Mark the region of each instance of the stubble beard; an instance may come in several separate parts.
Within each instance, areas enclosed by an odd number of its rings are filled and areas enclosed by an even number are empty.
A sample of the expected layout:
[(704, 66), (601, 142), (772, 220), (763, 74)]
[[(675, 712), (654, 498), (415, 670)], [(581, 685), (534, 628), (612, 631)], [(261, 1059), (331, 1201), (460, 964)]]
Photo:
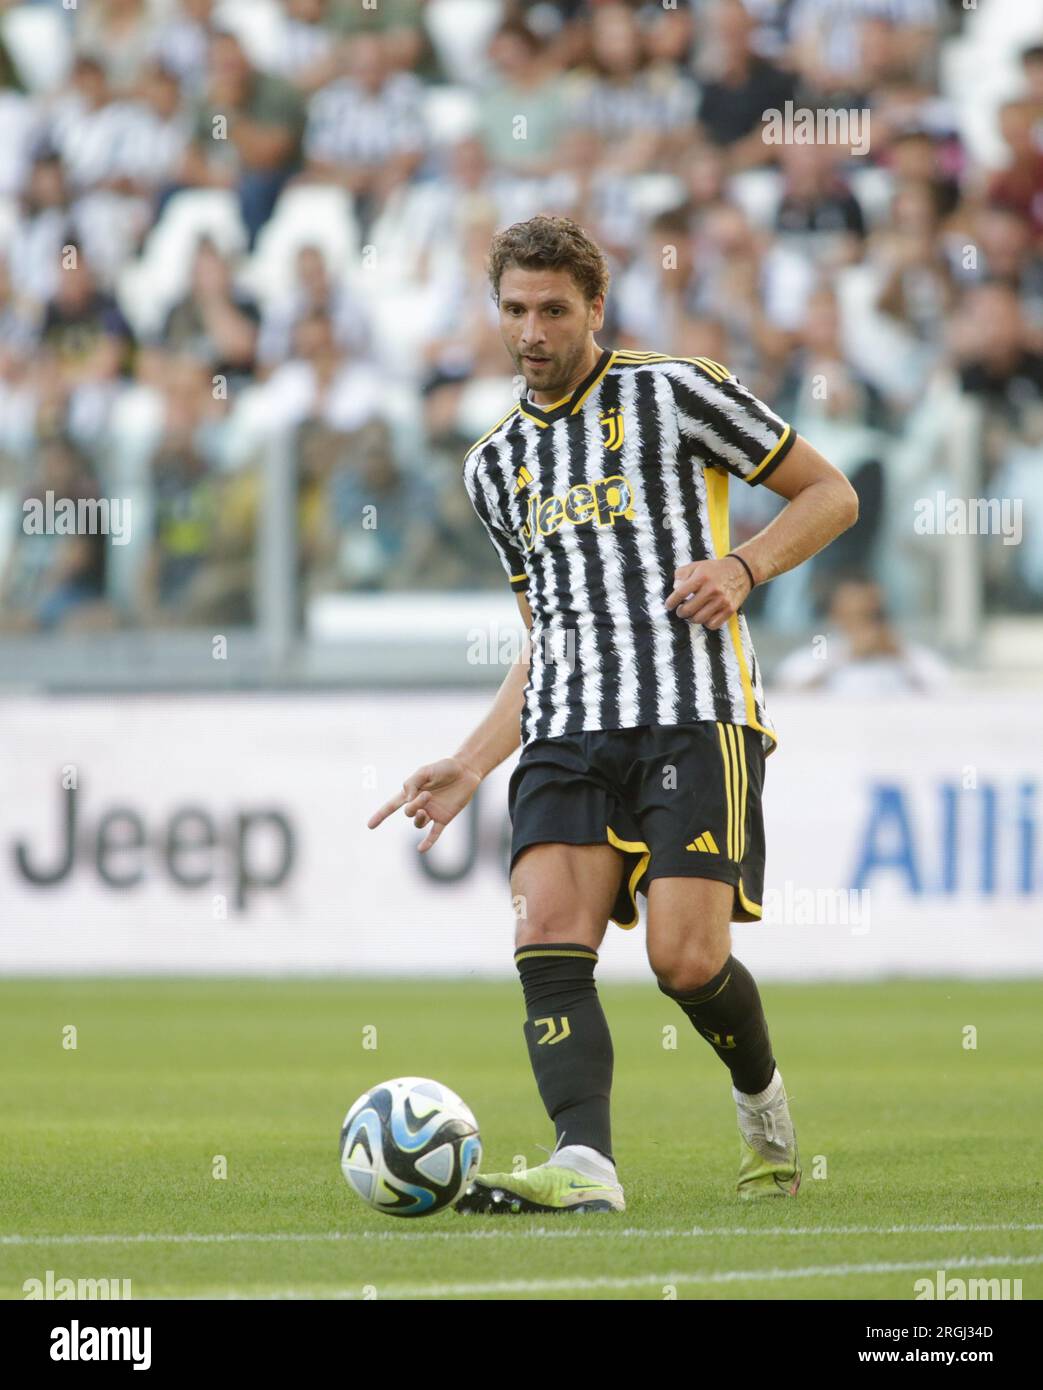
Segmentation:
[[(526, 382), (528, 389), (537, 392), (543, 392), (552, 399), (556, 399), (565, 393), (568, 388), (584, 350), (584, 345), (580, 341), (562, 362), (560, 370), (553, 379), (546, 379), (537, 384), (530, 381), (525, 371), (525, 363), (520, 348), (518, 354), (519, 369)], [(555, 359), (551, 357), (552, 365)]]

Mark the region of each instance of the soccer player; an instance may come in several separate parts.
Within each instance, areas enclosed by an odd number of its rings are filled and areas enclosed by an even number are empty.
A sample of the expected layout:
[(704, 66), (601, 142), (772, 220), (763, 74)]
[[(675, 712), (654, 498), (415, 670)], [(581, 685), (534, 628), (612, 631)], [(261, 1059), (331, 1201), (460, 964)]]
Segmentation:
[[(599, 347), (609, 273), (601, 249), (570, 218), (538, 216), (500, 231), (492, 242), (488, 268), (505, 346), (528, 391), (464, 456), (463, 481), (500, 557), (528, 629), (527, 660), (511, 667), (487, 715), (454, 755), (420, 767), (368, 822), (371, 829), (399, 808), (428, 833), (419, 849), (428, 851), (487, 774), (522, 745), (509, 785), (511, 887), (517, 918), (515, 956), (527, 1012), (524, 1032), (535, 1080), (558, 1139), (549, 1161), (521, 1172), (478, 1175), (456, 1207), (481, 1212), (623, 1211), (625, 1201), (613, 1159), (610, 1119), (613, 1047), (593, 975), (609, 919), (627, 929), (638, 923), (637, 893), (647, 896), (647, 955), (661, 991), (674, 1001), (729, 1070), (740, 1135), (739, 1197), (796, 1195), (802, 1176), (795, 1133), (756, 982), (731, 952), (730, 923), (760, 918), (765, 851), (761, 804), (765, 760), (777, 744), (742, 606), (751, 588), (807, 560), (857, 520), (858, 498), (842, 474), (714, 360)], [(759, 533), (733, 552), (729, 543), (728, 477), (771, 489), (789, 504)]]

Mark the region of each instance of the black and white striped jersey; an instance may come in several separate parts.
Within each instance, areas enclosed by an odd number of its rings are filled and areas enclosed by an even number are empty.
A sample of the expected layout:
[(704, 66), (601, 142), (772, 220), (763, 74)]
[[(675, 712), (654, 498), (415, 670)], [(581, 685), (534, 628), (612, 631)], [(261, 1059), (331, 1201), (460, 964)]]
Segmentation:
[(530, 670), (521, 719), (521, 743), (576, 732), (708, 720), (750, 725), (761, 732), (766, 754), (778, 741), (765, 707), (760, 671), (745, 618), (737, 613), (717, 632), (687, 621), (664, 607), (679, 565), (725, 555), (729, 549), (728, 483), (730, 473), (752, 485), (763, 481), (787, 454), (795, 439), (793, 429), (713, 360), (604, 349), (592, 373), (566, 398), (543, 408), (524, 398), (464, 455), (464, 484), (516, 590), (525, 590), (532, 614)]
[(304, 152), (307, 158), (332, 164), (353, 164), (376, 165), (402, 153), (424, 150), (427, 140), (423, 102), (425, 90), (422, 82), (412, 73), (398, 72), (389, 78), (375, 95), (350, 78), (336, 79), (318, 90), (308, 103), (308, 117), (303, 139)]

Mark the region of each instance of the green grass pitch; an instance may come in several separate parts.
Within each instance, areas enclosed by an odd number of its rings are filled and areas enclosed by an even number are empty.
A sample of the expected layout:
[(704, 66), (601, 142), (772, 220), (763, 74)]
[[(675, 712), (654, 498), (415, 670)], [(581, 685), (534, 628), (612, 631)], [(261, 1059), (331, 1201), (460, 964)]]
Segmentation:
[[(738, 1139), (728, 1073), (654, 983), (600, 985), (615, 1044), (614, 1146), (628, 1205), (626, 1213), (572, 1217), (463, 1217), (451, 1211), (413, 1222), (376, 1215), (354, 1196), (338, 1171), (338, 1130), (349, 1103), (375, 1082), (406, 1074), (432, 1075), (460, 1092), (480, 1118), (487, 1170), (510, 1169), (515, 1154), (539, 1164), (554, 1141), (527, 1065), (519, 987), (512, 981), (8, 980), (0, 983), (0, 1297), (20, 1299), (26, 1279), (130, 1278), (133, 1297), (893, 1299), (912, 1300), (915, 1279), (936, 1275), (1020, 1278), (1025, 1300), (1043, 1294), (1043, 1115), (1039, 1037), (1043, 984), (949, 981), (762, 987), (774, 1045), (789, 1092), (805, 1170), (801, 1195), (752, 1204), (737, 1199)], [(67, 1025), (76, 1027), (76, 1050), (62, 1047)], [(216, 1155), (227, 1159), (227, 1178), (213, 1177)], [(668, 1026), (676, 1026), (676, 1048), (663, 1047)], [(967, 1027), (976, 1029), (976, 1048), (964, 1046)]]

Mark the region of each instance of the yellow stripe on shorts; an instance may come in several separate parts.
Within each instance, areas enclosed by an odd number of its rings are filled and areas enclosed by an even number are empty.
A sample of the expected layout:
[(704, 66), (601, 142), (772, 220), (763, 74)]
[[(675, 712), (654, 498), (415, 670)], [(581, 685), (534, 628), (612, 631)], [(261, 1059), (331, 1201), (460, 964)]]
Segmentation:
[(745, 827), (748, 779), (743, 735), (739, 727), (717, 721), (717, 726), (723, 764), (727, 817), (727, 855), (738, 863), (743, 859), (745, 848)]

